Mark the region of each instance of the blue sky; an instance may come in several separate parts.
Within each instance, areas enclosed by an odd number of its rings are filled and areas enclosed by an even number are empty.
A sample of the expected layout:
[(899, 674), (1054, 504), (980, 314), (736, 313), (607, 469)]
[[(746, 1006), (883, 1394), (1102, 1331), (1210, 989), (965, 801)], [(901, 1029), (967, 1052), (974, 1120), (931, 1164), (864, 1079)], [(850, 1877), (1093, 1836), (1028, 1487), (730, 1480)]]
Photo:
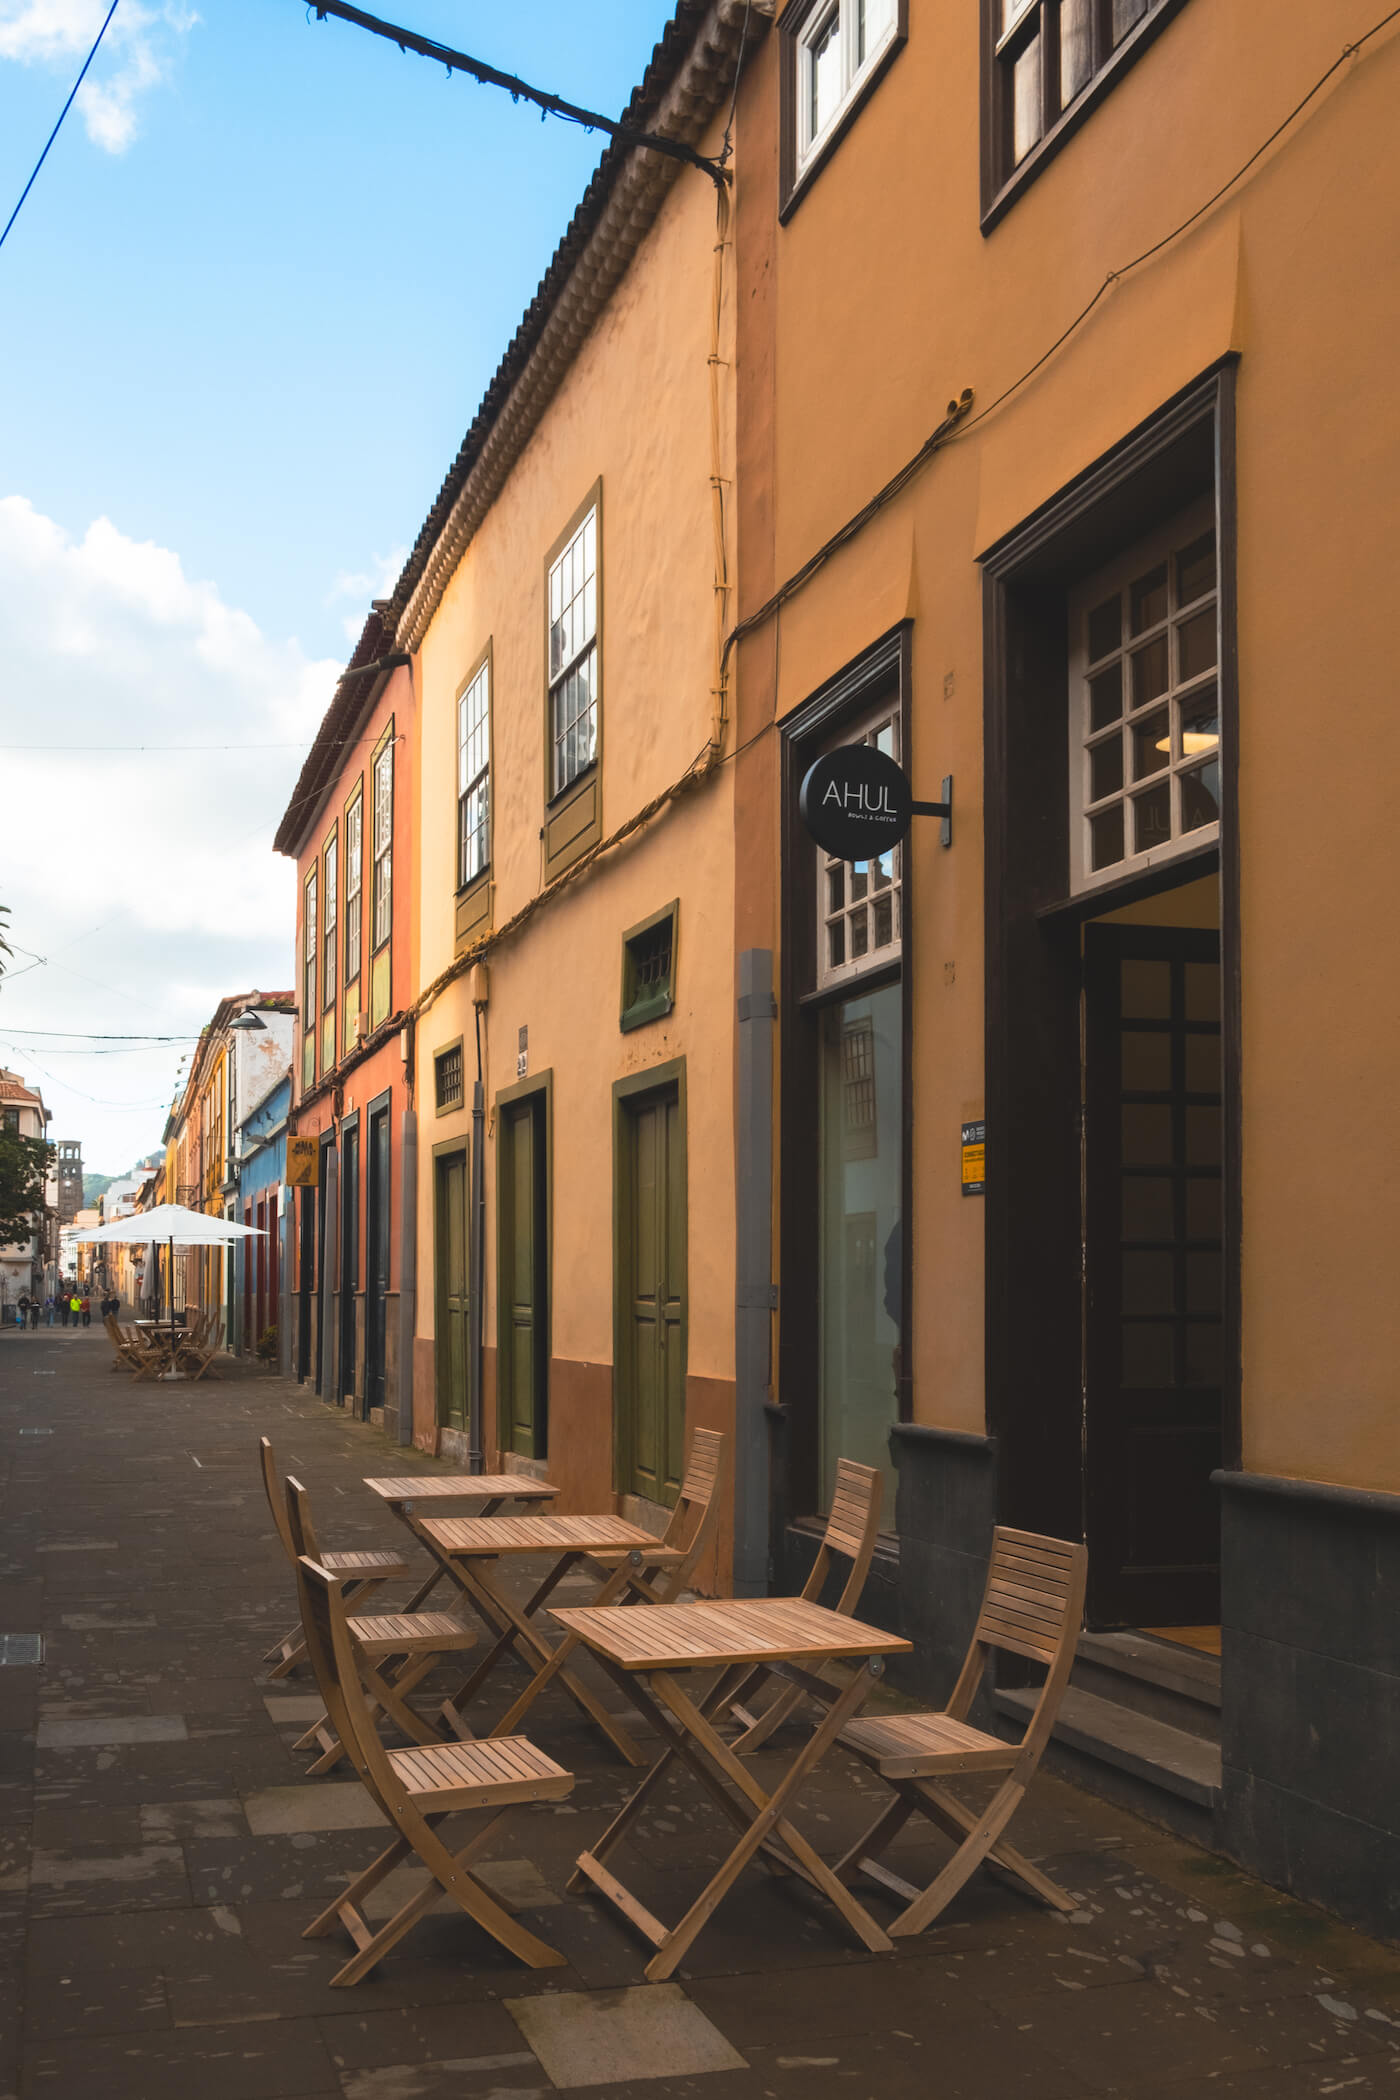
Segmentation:
[[(604, 143), (337, 22), (311, 22), (300, 0), (122, 0), (90, 77), (0, 257), (0, 617), (10, 638), (0, 691), (0, 894), (25, 952), (0, 990), (0, 1062), (40, 1077), (60, 1135), (83, 1137), (91, 1164), (111, 1172), (157, 1140), (178, 1052), (73, 1055), (19, 1028), (194, 1031), (224, 991), (291, 984), (291, 885), (267, 848), (305, 745), (369, 601), (395, 574)], [(461, 0), (387, 0), (378, 11), (608, 113), (620, 111), (668, 17), (666, 0), (492, 8)], [(105, 12), (105, 0), (0, 0), (0, 223), (8, 216)], [(103, 744), (231, 741), (242, 753), (102, 752)]]

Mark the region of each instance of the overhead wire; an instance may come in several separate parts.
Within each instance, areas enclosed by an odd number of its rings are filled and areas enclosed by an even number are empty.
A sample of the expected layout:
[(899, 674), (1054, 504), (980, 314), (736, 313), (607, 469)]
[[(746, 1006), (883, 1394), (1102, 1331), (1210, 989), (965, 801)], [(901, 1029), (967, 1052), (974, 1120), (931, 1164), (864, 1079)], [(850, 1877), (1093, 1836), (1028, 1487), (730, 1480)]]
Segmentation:
[(111, 0), (111, 5), (48, 139), (0, 236), (0, 249), (4, 245), (34, 185), (92, 63), (120, 1)]

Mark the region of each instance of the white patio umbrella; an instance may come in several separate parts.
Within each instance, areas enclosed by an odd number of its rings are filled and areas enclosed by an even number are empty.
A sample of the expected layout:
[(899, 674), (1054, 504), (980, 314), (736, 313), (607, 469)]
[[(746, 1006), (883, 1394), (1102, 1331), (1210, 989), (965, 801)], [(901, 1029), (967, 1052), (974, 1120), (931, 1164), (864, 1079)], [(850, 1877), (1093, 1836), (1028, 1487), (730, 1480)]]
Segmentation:
[[(176, 1205), (164, 1204), (77, 1235), (82, 1243), (110, 1243), (165, 1244), (169, 1250), (169, 1284), (168, 1288), (172, 1360), (173, 1366), (175, 1346), (173, 1249), (177, 1246), (223, 1246), (241, 1239), (267, 1235), (258, 1229)], [(183, 1375), (172, 1370), (167, 1376)]]

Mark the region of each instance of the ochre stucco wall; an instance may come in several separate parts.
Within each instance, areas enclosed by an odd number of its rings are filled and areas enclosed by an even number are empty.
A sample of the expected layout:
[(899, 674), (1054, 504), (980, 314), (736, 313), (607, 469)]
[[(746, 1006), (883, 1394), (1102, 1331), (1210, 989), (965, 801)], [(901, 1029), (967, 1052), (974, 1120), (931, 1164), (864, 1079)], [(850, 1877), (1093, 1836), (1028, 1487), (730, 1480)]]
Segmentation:
[[(453, 958), (456, 830), (456, 693), (490, 642), (493, 662), (493, 923), (500, 925), (540, 890), (544, 807), (545, 555), (601, 477), (602, 823), (606, 835), (687, 770), (710, 736), (714, 608), (708, 363), (715, 204), (708, 182), (680, 179), (455, 572), (422, 645), (421, 981), (428, 982)], [(689, 1375), (706, 1399), (687, 1413), (710, 1422), (716, 1381), (733, 1397), (733, 768), (679, 802), (492, 952), (484, 1034), (487, 1123), (486, 1343), (496, 1343), (496, 1094), (516, 1081), (518, 1029), (529, 1027), (529, 1075), (553, 1071), (553, 1187), (550, 1474), (562, 1487), (560, 1508), (612, 1507), (612, 1089), (615, 1081), (681, 1056), (687, 1061)], [(418, 1333), (421, 1348), (434, 1334), (432, 1148), (468, 1131), (475, 1050), (469, 983), (458, 979), (419, 1021), (420, 1172)], [(623, 931), (680, 899), (675, 1011), (627, 1036), (618, 1027)], [(465, 1040), (466, 1102), (460, 1113), (436, 1117), (432, 1095), (432, 1054), (460, 1034)], [(722, 465), (732, 485), (731, 361), (722, 371)], [(420, 1369), (415, 1434), (432, 1438), (432, 1395)], [(724, 306), (724, 355), (731, 359), (732, 279)], [(495, 1405), (486, 1406), (486, 1439), (495, 1444)]]
[[(1088, 320), (1013, 399), (951, 445), (743, 649), (745, 733), (790, 710), (900, 618), (913, 619), (912, 773), (916, 796), (955, 775), (955, 846), (941, 853), (933, 825), (916, 826), (906, 868), (915, 906), (914, 1414), (923, 1423), (983, 1431), (983, 1208), (957, 1189), (957, 1125), (983, 1102), (982, 588), (976, 557), (1217, 361), (1237, 352), (1243, 1049), (1243, 1458), (1247, 1468), (1400, 1489), (1396, 1383), (1400, 1306), (1392, 1272), (1400, 1217), (1400, 1122), (1393, 1081), (1400, 999), (1394, 963), (1391, 786), (1400, 765), (1400, 713), (1390, 700), (1393, 513), (1400, 426), (1389, 369), (1400, 304), (1388, 243), (1400, 191), (1393, 127), (1400, 45), (1393, 33), (1347, 65), (1250, 177), (1185, 235), (1107, 291)], [(910, 456), (963, 386), (984, 410), (1046, 351), (1115, 270), (1167, 235), (1240, 167), (1373, 14), (1360, 0), (1272, 10), (1267, 36), (1248, 0), (1192, 0), (992, 232), (978, 229), (978, 10), (910, 8), (910, 38), (785, 226), (760, 226), (762, 202), (743, 205), (755, 233), (739, 258), (752, 370), (771, 362), (776, 396), (741, 397), (739, 455), (754, 470), (739, 492), (745, 612), (802, 562)], [(738, 795), (761, 853), (740, 865), (745, 930), (783, 936), (776, 896), (776, 738), (740, 761)], [(778, 38), (760, 52), (740, 95), (739, 165), (773, 173)]]

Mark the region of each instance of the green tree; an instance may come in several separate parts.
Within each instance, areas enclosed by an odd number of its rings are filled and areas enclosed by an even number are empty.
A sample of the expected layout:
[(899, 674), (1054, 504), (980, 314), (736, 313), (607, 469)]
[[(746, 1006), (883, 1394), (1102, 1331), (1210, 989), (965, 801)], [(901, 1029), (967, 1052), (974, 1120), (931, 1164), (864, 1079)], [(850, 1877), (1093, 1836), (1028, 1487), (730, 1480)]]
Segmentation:
[(45, 1181), (47, 1170), (55, 1155), (53, 1147), (42, 1140), (26, 1137), (14, 1130), (0, 1129), (0, 1246), (26, 1242), (31, 1235), (33, 1214), (45, 1211)]

